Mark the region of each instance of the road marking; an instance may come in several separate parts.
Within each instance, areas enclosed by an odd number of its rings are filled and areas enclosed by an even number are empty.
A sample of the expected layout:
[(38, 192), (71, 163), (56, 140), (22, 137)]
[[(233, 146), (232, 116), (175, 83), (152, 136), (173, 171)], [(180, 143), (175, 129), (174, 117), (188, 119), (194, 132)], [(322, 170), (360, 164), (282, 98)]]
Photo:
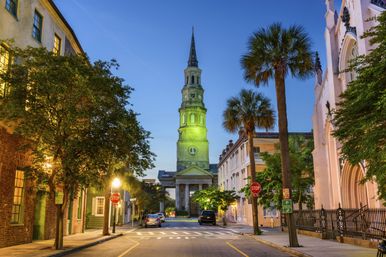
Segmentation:
[(136, 247), (140, 244), (139, 242), (129, 239), (131, 241), (135, 243), (136, 244), (132, 246), (120, 255), (117, 257), (122, 257)]
[(152, 232), (147, 232), (151, 235), (154, 235), (154, 233)]
[(162, 238), (161, 237), (157, 237), (158, 240)]
[(185, 232), (181, 232), (187, 235), (189, 235), (191, 233)]
[(193, 232), (197, 234), (197, 235), (201, 235), (201, 233), (199, 232)]
[(175, 232), (171, 232), (172, 234), (177, 235), (179, 234)]
[(240, 254), (245, 257), (250, 257), (247, 255), (239, 249), (230, 243), (228, 242), (225, 243), (232, 248)]
[(176, 237), (176, 239), (181, 239), (181, 237)]
[(169, 239), (173, 239), (173, 237), (169, 237)]
[(189, 239), (189, 237), (185, 237), (185, 239)]
[(163, 232), (159, 232), (164, 235), (167, 233)]
[(142, 235), (142, 233), (141, 232), (137, 232), (137, 235)]

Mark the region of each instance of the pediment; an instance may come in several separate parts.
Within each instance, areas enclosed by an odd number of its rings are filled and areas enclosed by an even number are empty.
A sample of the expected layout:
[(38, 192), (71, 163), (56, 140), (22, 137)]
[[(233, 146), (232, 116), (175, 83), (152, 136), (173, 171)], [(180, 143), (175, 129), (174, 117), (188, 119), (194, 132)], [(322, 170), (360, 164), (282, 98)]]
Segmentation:
[(208, 176), (212, 177), (213, 175), (209, 172), (197, 166), (192, 166), (190, 167), (180, 171), (175, 175), (177, 176)]

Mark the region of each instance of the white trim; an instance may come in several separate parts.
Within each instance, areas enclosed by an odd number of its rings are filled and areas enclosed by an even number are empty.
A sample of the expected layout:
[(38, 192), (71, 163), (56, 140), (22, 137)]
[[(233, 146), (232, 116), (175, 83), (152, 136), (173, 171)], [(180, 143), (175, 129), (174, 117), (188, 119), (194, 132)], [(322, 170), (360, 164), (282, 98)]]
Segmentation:
[[(94, 216), (104, 216), (104, 211), (105, 197), (101, 196), (97, 196), (96, 198), (95, 196), (95, 202), (94, 200), (95, 206), (94, 211), (95, 209)], [(98, 201), (99, 199), (103, 199), (102, 208), (102, 213), (99, 213), (98, 215)]]

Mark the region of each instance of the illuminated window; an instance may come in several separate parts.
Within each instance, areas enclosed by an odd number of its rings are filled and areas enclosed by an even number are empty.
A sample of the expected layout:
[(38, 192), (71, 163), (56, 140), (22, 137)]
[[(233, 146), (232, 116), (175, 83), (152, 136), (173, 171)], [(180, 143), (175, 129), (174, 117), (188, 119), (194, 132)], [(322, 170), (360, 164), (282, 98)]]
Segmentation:
[(54, 36), (54, 40), (53, 53), (57, 55), (60, 55), (61, 49), (61, 39), (56, 33)]
[(34, 18), (33, 23), (32, 35), (37, 41), (41, 42), (42, 32), (42, 23), (43, 19), (42, 15), (39, 12), (35, 10)]
[[(8, 72), (10, 63), (10, 53), (6, 47), (2, 45), (0, 45), (0, 73), (2, 74), (6, 74), (4, 73)], [(0, 98), (5, 96), (9, 93), (9, 89), (6, 83), (0, 79)]]
[(22, 210), (24, 187), (24, 172), (19, 170), (16, 170), (15, 179), (12, 210), (11, 219), (11, 223), (15, 224), (19, 224), (22, 223)]
[(104, 208), (105, 198), (103, 197), (96, 197), (95, 200), (95, 216), (103, 216), (104, 214)]
[(195, 123), (195, 114), (191, 114), (190, 118), (191, 122), (191, 123)]
[(13, 16), (17, 17), (17, 11), (18, 1), (16, 0), (6, 0), (5, 6), (6, 10), (8, 10)]

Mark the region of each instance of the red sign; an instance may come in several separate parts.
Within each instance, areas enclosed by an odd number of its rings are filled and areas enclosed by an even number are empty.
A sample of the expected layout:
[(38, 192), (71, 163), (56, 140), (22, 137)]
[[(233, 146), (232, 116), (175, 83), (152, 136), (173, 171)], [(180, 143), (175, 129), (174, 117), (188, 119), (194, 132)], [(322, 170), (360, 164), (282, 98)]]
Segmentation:
[(120, 200), (120, 194), (118, 193), (112, 193), (110, 199), (113, 204), (117, 204)]
[(257, 182), (253, 182), (250, 187), (251, 192), (253, 197), (258, 197), (258, 196), (262, 189), (260, 184)]

